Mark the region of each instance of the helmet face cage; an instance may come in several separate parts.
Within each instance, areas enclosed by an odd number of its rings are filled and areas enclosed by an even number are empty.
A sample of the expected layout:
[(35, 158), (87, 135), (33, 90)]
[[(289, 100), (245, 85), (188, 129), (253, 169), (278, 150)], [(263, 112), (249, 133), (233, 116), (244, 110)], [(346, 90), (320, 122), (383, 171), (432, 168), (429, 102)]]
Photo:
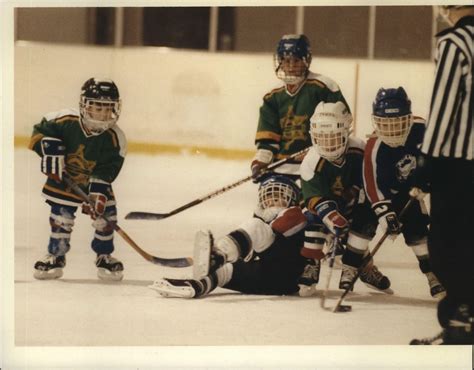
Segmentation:
[(320, 156), (330, 161), (334, 161), (340, 158), (344, 155), (347, 146), (349, 133), (349, 125), (343, 122), (331, 121), (318, 121), (311, 123), (311, 135), (313, 143), (317, 146), (317, 150)]
[(79, 106), (82, 121), (85, 127), (95, 135), (101, 134), (115, 125), (120, 115), (121, 107), (121, 103), (118, 90), (115, 84), (110, 80), (101, 80), (92, 78), (87, 81), (82, 88)]
[(348, 142), (352, 121), (352, 117), (344, 103), (340, 102), (332, 103), (327, 103), (321, 102), (316, 108), (315, 112), (310, 120), (310, 133), (313, 145), (315, 145), (320, 156), (330, 161), (334, 161), (339, 159), (344, 155)]
[(406, 141), (408, 135), (413, 122), (413, 118), (412, 114), (402, 116), (398, 117), (381, 117), (373, 115), (372, 118), (372, 122), (377, 135), (384, 143), (392, 147), (396, 147), (404, 145)]
[(386, 144), (392, 147), (403, 146), (405, 143), (413, 123), (413, 116), (411, 110), (411, 102), (402, 86), (397, 89), (379, 89), (373, 105), (372, 123), (377, 136)]
[(311, 61), (311, 49), (309, 43), (309, 41), (305, 35), (286, 35), (279, 41), (274, 59), (275, 72), (278, 78), (282, 80), (287, 84), (297, 84), (305, 79), (307, 75)]
[(281, 176), (275, 176), (263, 181), (260, 185), (258, 192), (258, 207), (262, 210), (270, 208), (279, 208), (284, 209), (298, 204), (299, 198), (299, 188), (292, 181)]

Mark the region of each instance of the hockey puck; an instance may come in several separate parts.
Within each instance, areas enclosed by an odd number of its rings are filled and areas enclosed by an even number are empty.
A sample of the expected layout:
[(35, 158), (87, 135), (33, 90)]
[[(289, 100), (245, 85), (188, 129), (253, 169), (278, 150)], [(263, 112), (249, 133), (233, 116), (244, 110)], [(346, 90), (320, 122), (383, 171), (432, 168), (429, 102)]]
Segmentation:
[(337, 311), (334, 312), (348, 312), (352, 310), (352, 306), (348, 305), (340, 305), (337, 310)]

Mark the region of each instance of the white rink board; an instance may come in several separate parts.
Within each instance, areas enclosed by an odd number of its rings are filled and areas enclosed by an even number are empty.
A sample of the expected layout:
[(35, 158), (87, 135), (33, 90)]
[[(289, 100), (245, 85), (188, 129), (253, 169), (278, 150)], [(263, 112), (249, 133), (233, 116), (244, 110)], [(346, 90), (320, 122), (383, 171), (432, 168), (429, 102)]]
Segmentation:
[[(272, 53), (252, 54), (224, 53), (213, 53), (194, 51), (180, 51), (154, 47), (138, 48), (120, 48), (73, 46), (19, 42), (15, 47), (15, 136), (29, 136), (33, 124), (38, 122), (45, 113), (69, 107), (77, 107), (80, 87), (85, 80), (93, 76), (108, 76), (118, 84), (123, 101), (122, 113), (119, 123), (130, 141), (139, 142), (252, 150), (260, 105), (264, 94), (282, 83), (274, 76)], [(364, 60), (319, 58), (315, 56), (312, 63), (312, 70), (332, 78), (339, 84), (355, 116), (356, 134), (362, 137), (371, 132), (370, 113), (372, 102), (379, 87), (393, 87), (404, 86), (413, 102), (413, 112), (426, 117), (435, 66), (430, 62), (371, 61)]]

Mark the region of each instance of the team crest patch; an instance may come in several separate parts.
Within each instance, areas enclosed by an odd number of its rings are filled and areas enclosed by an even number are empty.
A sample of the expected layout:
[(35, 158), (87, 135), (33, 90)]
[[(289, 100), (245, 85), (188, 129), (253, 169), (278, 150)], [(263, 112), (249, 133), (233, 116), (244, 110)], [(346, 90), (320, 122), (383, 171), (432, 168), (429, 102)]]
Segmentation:
[(405, 182), (407, 179), (412, 173), (416, 168), (416, 160), (415, 156), (408, 154), (396, 163), (397, 173), (397, 179), (401, 182)]

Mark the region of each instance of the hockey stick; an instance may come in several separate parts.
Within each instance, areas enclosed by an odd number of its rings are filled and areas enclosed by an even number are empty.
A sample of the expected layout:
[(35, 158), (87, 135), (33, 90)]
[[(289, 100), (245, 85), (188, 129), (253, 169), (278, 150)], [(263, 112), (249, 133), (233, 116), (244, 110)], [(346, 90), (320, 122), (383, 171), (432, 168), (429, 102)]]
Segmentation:
[[(252, 179), (254, 177), (250, 175), (233, 183), (192, 201), (167, 213), (157, 213), (136, 211), (128, 213), (125, 217), (125, 219), (159, 220), (170, 217), (192, 207), (226, 192)], [(261, 170), (260, 174), (256, 177), (259, 177), (297, 157), (304, 155), (310, 148), (306, 148), (288, 157), (273, 163)]]
[[(350, 284), (345, 290), (339, 299), (333, 311), (334, 312), (348, 312), (353, 308), (349, 305), (342, 305), (343, 300), (352, 289), (356, 281), (357, 281), (365, 267), (377, 252), (383, 243), (387, 238), (390, 234), (386, 231), (377, 243), (373, 249), (364, 259), (360, 267), (359, 267), (355, 276), (352, 280)], [(412, 203), (416, 200), (410, 197), (410, 198), (400, 212), (398, 217), (401, 218)]]
[(432, 337), (420, 339), (415, 339), (411, 340), (409, 344), (412, 345), (434, 345), (443, 344), (443, 340), (444, 330)]
[(332, 311), (330, 308), (325, 306), (325, 303), (328, 292), (334, 265), (337, 248), (340, 244), (340, 240), (338, 237), (334, 237), (332, 241), (332, 248), (331, 254), (329, 258), (329, 271), (327, 277), (325, 289), (322, 294), (322, 299), (321, 297), (320, 304), (321, 308), (325, 310)]
[[(101, 216), (108, 224), (112, 226), (115, 231), (137, 252), (144, 258), (148, 261), (158, 265), (169, 267), (186, 267), (191, 266), (193, 262), (192, 258), (187, 257), (175, 258), (162, 258), (151, 255), (139, 247), (125, 231), (119, 227), (117, 223), (110, 220), (105, 216)], [(63, 181), (79, 196), (93, 208), (94, 206), (93, 202), (90, 198), (72, 179), (68, 174), (64, 173), (63, 176)]]

